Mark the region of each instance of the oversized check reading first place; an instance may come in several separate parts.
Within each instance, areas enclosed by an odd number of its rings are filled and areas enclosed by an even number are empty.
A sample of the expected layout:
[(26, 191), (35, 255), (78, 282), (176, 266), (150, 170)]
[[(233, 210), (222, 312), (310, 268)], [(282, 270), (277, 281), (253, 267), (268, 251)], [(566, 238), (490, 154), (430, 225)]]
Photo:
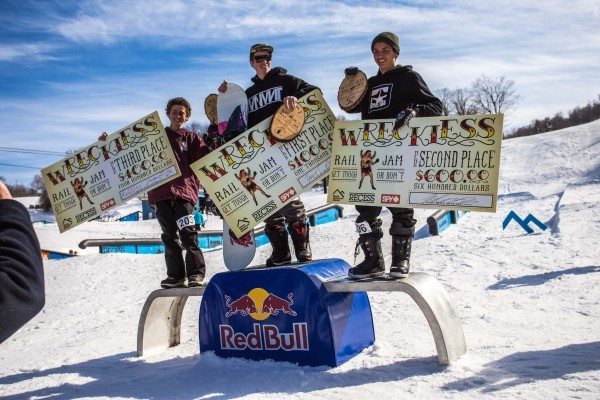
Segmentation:
[(236, 137), (191, 165), (192, 169), (221, 212), (223, 216), (236, 236), (240, 237), (290, 202), (293, 198), (306, 191), (329, 174), (331, 159), (331, 135), (336, 119), (319, 90), (314, 90), (297, 101), (304, 111), (305, 120), (303, 130), (290, 142), (279, 142), (269, 134), (270, 117)]

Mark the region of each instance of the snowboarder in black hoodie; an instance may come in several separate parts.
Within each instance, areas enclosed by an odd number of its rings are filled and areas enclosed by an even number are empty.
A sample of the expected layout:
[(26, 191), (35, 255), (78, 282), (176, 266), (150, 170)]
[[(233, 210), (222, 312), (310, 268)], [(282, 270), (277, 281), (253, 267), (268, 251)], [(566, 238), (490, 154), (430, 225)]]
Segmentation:
[[(250, 47), (250, 64), (257, 74), (251, 79), (254, 84), (245, 90), (249, 104), (248, 129), (275, 114), (279, 107), (283, 104), (288, 111), (292, 111), (295, 107), (299, 107), (298, 99), (313, 90), (318, 88), (292, 75), (287, 74), (287, 70), (281, 67), (271, 68), (273, 46), (261, 42)], [(288, 230), (291, 237), (297, 260), (301, 262), (312, 260), (312, 255), (309, 242), (309, 232), (306, 220), (305, 207), (301, 200), (297, 197), (288, 204), (265, 220), (265, 233), (273, 248), (272, 254), (266, 261), (266, 266), (277, 266), (291, 262), (291, 254), (288, 242)], [(226, 91), (226, 81), (219, 88), (220, 93)]]
[[(377, 75), (368, 79), (368, 89), (364, 98), (350, 113), (360, 112), (363, 120), (396, 118), (396, 128), (406, 124), (414, 116), (423, 117), (441, 115), (442, 105), (439, 99), (433, 95), (420, 75), (409, 66), (396, 65), (396, 60), (399, 55), (399, 41), (397, 36), (390, 32), (382, 32), (373, 39), (371, 49), (375, 62), (379, 69)], [(349, 277), (357, 279), (382, 275), (386, 272), (380, 241), (383, 236), (382, 221), (378, 217), (383, 207), (356, 205), (359, 215), (356, 220), (358, 231), (363, 232), (359, 236), (358, 243), (365, 254), (365, 260), (349, 270)], [(389, 275), (396, 277), (407, 277), (409, 273), (409, 262), (415, 222), (413, 208), (388, 207), (392, 215), (392, 222), (389, 233), (392, 237), (392, 263)], [(351, 69), (347, 69), (345, 73), (351, 73)]]

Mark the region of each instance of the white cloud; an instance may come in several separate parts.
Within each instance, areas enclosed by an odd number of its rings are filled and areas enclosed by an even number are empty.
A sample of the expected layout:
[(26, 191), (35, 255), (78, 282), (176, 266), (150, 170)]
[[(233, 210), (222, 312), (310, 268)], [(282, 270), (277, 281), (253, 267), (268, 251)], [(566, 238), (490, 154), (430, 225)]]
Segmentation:
[(51, 44), (46, 44), (42, 43), (38, 44), (14, 44), (10, 45), (4, 44), (0, 44), (0, 61), (11, 62), (25, 62), (25, 63), (34, 61), (38, 62), (45, 61), (58, 60), (59, 56), (53, 55), (58, 48), (58, 46)]
[[(342, 113), (337, 106), (336, 95), (345, 67), (356, 64), (370, 76), (377, 72), (368, 47), (375, 34), (384, 30), (396, 31), (401, 41), (400, 64), (412, 64), (432, 89), (466, 87), (482, 74), (514, 80), (520, 99), (514, 111), (507, 115), (506, 124), (513, 127), (587, 103), (600, 93), (600, 8), (595, 0), (570, 1), (548, 0), (542, 4), (530, 0), (512, 1), (379, 1), (369, 2), (316, 0), (311, 2), (275, 1), (250, 2), (238, 0), (204, 1), (199, 0), (97, 1), (75, 2), (77, 9), (70, 17), (56, 14), (60, 8), (45, 6), (41, 17), (25, 21), (26, 31), (47, 32), (47, 41), (25, 42), (0, 42), (0, 61), (18, 64), (59, 60), (66, 54), (76, 58), (79, 47), (102, 46), (104, 50), (123, 49), (138, 43), (177, 54), (178, 59), (165, 62), (166, 70), (111, 72), (104, 76), (91, 76), (81, 73), (68, 80), (41, 82), (48, 92), (34, 99), (24, 93), (15, 106), (15, 97), (0, 99), (0, 118), (6, 126), (17, 127), (9, 139), (31, 143), (31, 136), (36, 137), (38, 145), (54, 150), (85, 145), (102, 130), (113, 131), (157, 108), (161, 113), (167, 98), (181, 95), (188, 98), (194, 107), (193, 120), (204, 121), (202, 106), (205, 96), (214, 91), (223, 78), (246, 87), (253, 72), (247, 62), (247, 50), (252, 42), (267, 41), (275, 45), (274, 65), (282, 65), (292, 73), (320, 87), (336, 114)], [(10, 137), (0, 132), (0, 142)], [(27, 119), (18, 116), (27, 111)]]

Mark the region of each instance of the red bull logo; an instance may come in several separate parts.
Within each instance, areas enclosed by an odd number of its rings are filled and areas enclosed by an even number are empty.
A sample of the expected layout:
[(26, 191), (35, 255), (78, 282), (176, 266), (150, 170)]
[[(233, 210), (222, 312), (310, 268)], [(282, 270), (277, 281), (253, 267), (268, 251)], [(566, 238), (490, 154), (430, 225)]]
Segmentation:
[(287, 294), (287, 300), (271, 293), (262, 288), (256, 288), (232, 302), (230, 296), (225, 295), (227, 309), (226, 318), (238, 313), (243, 316), (249, 316), (258, 321), (262, 321), (273, 315), (277, 316), (280, 312), (292, 316), (298, 315), (292, 308), (293, 302), (293, 293)]
[(226, 313), (226, 317), (239, 313), (244, 316), (257, 313), (257, 309), (256, 308), (253, 300), (247, 295), (245, 295), (236, 300), (232, 302), (229, 296), (225, 295), (226, 305), (228, 307), (228, 311)]
[(293, 350), (302, 351), (309, 351), (308, 328), (306, 323), (293, 323), (293, 332), (289, 333), (281, 333), (276, 325), (262, 325), (257, 323), (253, 325), (253, 331), (248, 334), (237, 332), (229, 325), (219, 325), (220, 337), (220, 346), (222, 350), (266, 350), (270, 351), (279, 350), (289, 351)]
[[(283, 350), (288, 351), (292, 350), (309, 351), (308, 328), (306, 323), (292, 323), (293, 331), (289, 333), (280, 332), (276, 325), (255, 323), (251, 333), (244, 333), (236, 332), (231, 325), (219, 325), (220, 345), (222, 350)], [(293, 292), (283, 298), (269, 292), (262, 288), (256, 288), (233, 301), (230, 296), (224, 295), (227, 308), (225, 315), (228, 318), (236, 314), (243, 316), (248, 316), (257, 321), (264, 321), (272, 315), (276, 316), (281, 313), (294, 317), (298, 314), (292, 309), (293, 303)]]

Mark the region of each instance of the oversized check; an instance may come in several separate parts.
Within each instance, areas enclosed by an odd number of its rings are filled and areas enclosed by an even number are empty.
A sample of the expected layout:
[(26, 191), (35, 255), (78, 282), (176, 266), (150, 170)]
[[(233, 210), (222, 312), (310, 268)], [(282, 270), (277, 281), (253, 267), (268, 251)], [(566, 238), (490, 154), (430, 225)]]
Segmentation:
[(328, 203), (399, 207), (463, 210), (496, 212), (503, 114), (479, 115), (412, 118), (409, 126), (394, 130), (394, 119), (350, 121), (336, 121), (332, 138), (333, 151), (329, 182)]
[(180, 170), (157, 111), (150, 114), (110, 135), (105, 141), (98, 141), (71, 154), (63, 160), (45, 168), (41, 171), (60, 233), (80, 224), (145, 192), (181, 175)]
[(294, 197), (306, 191), (327, 176), (330, 167), (331, 147), (330, 135), (333, 130), (335, 117), (318, 89), (313, 91), (298, 100), (300, 105), (304, 110), (305, 119), (302, 131), (290, 142), (279, 142), (269, 133), (270, 117), (221, 146), (191, 165), (192, 169), (219, 209), (236, 236), (241, 236), (291, 201)]

